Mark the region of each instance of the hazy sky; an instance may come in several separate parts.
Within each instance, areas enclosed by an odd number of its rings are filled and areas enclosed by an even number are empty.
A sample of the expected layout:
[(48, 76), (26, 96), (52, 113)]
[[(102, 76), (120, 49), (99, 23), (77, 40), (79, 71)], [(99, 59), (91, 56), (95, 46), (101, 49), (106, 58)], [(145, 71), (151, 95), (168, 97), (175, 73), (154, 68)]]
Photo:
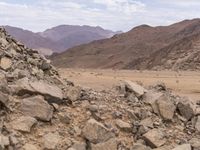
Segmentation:
[(10, 25), (20, 27), (34, 31), (41, 31), (54, 26), (62, 24), (79, 25), (84, 25), (101, 26), (106, 29), (127, 31), (137, 25), (143, 24), (147, 24), (155, 26), (158, 25), (166, 25), (185, 19), (200, 18), (200, 0), (0, 0), (0, 25)]

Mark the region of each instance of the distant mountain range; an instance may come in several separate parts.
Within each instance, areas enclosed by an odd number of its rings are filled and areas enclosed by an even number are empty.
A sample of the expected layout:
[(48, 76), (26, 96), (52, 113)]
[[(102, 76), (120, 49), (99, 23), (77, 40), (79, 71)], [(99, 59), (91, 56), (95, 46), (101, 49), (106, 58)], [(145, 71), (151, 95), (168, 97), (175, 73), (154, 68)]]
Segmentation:
[(88, 68), (104, 68), (127, 69), (157, 69), (190, 70), (200, 70), (200, 19), (194, 19), (192, 20), (187, 20), (167, 26), (163, 26), (153, 27), (146, 25), (142, 25), (134, 28), (128, 32), (116, 35), (108, 39), (105, 39), (74, 47), (60, 54), (52, 56), (53, 64), (59, 67)]
[(8, 33), (18, 40), (22, 42), (24, 44), (29, 47), (37, 50), (41, 53), (45, 55), (50, 55), (53, 53), (59, 53), (64, 51), (69, 48), (82, 44), (88, 43), (95, 40), (98, 40), (112, 37), (114, 35), (119, 33), (121, 32), (114, 32), (110, 30), (106, 30), (100, 27), (85, 26), (65, 25), (59, 25), (61, 26), (54, 27), (43, 32), (35, 33), (34, 32), (15, 27), (9, 26), (4, 26)]

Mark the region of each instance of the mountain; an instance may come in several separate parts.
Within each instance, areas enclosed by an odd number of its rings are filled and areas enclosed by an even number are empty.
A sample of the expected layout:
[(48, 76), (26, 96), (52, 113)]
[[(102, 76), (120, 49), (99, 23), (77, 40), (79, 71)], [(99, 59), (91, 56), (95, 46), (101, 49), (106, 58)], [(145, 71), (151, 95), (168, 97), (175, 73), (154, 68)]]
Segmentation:
[(36, 33), (26, 30), (22, 30), (24, 29), (8, 26), (4, 26), (8, 33), (18, 40), (25, 44), (27, 46), (31, 48), (36, 49), (40, 52), (46, 55), (50, 55), (53, 53), (59, 53), (67, 49), (81, 44), (88, 43), (92, 41), (102, 39), (109, 38), (119, 32), (115, 32), (108, 30), (106, 30), (100, 27), (83, 26), (63, 25), (59, 25), (61, 26), (54, 27), (43, 32)]
[(192, 20), (187, 20), (167, 26), (163, 26), (153, 27), (146, 25), (142, 25), (134, 28), (128, 32), (116, 35), (109, 39), (107, 39), (96, 41), (69, 49), (63, 53), (53, 56), (52, 59), (54, 64), (59, 67), (67, 67), (90, 68), (105, 68), (128, 69), (199, 69), (199, 60), (200, 56), (199, 52), (200, 48), (200, 19), (194, 19)]
[(118, 32), (114, 32), (110, 30), (106, 30), (100, 27), (82, 26), (63, 25), (61, 25), (47, 30), (41, 33), (38, 34), (42, 36), (42, 37), (47, 38), (57, 43), (57, 51), (55, 52), (61, 52), (66, 49), (82, 44), (91, 42), (95, 40), (106, 39), (104, 38), (109, 38), (116, 34)]

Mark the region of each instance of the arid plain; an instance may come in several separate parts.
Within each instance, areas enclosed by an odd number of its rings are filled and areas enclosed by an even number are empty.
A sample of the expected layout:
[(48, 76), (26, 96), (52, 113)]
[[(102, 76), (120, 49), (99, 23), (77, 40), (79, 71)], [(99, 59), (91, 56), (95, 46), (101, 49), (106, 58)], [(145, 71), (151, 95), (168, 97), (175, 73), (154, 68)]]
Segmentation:
[(119, 70), (103, 69), (105, 70), (97, 69), (62, 69), (60, 68), (59, 70), (62, 77), (66, 78), (71, 81), (79, 85), (84, 86), (90, 87), (95, 89), (98, 90), (110, 89), (114, 87), (118, 84), (123, 80), (129, 80), (139, 82), (146, 86), (152, 85), (158, 82), (164, 82), (168, 88), (169, 88), (175, 93), (176, 93), (181, 96), (187, 96), (194, 100), (199, 100), (200, 94), (200, 72), (188, 71), (181, 71), (177, 72), (173, 71), (148, 71), (126, 70)]

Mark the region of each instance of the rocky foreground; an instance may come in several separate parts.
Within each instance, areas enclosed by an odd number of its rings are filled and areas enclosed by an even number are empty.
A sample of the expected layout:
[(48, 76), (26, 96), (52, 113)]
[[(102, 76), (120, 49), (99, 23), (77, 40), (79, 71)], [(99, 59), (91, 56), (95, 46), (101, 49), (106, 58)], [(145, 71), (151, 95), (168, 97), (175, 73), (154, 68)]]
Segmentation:
[(49, 61), (35, 51), (27, 48), (7, 35), (4, 29), (0, 28), (0, 120), (0, 149), (17, 150), (115, 150), (149, 150), (153, 149), (158, 150), (200, 150), (200, 102), (193, 104), (191, 100), (174, 95), (162, 84), (144, 88), (140, 85), (129, 81), (124, 81), (115, 89), (100, 92), (75, 86), (72, 82), (60, 78), (58, 73)]

